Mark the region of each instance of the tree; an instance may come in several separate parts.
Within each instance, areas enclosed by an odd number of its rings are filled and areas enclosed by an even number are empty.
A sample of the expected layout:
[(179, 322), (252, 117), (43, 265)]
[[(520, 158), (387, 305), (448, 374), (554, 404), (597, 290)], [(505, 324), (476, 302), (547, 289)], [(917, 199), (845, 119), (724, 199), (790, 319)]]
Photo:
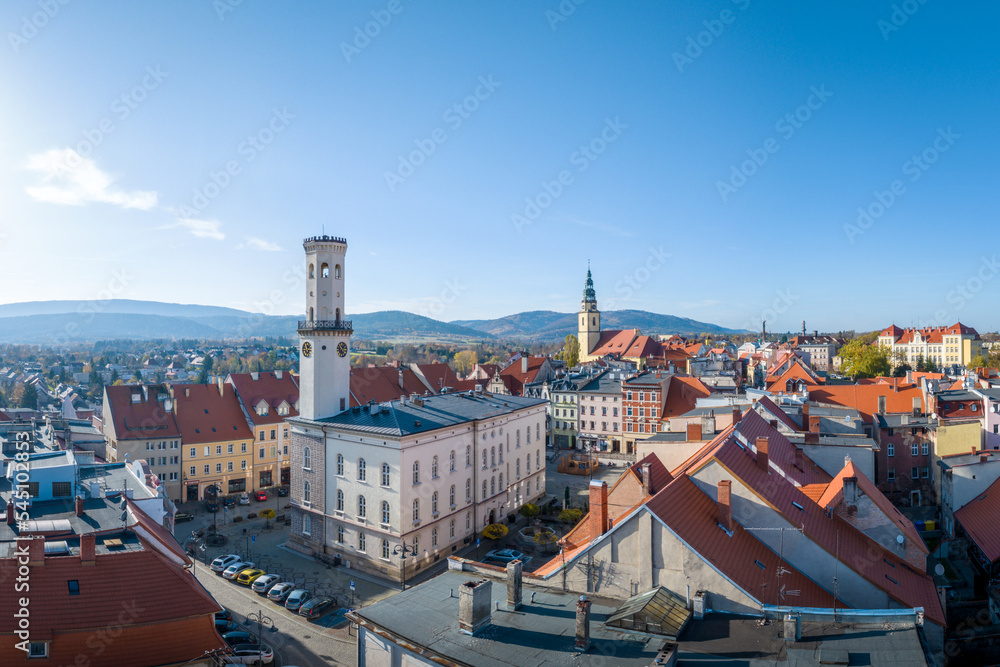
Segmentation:
[(558, 517), (559, 521), (569, 525), (574, 525), (579, 522), (583, 515), (582, 510), (574, 508), (561, 511)]
[(978, 354), (971, 359), (967, 365), (968, 368), (985, 368), (989, 367), (989, 359), (982, 354)]
[[(213, 366), (213, 361), (212, 357), (205, 355), (203, 359), (202, 367), (197, 380), (197, 384), (207, 384), (209, 375), (211, 373)], [(258, 371), (259, 369), (253, 369)]]
[(518, 510), (521, 515), (530, 520), (536, 516), (540, 513), (540, 509), (537, 505), (530, 503), (525, 503)]
[(560, 354), (560, 358), (566, 362), (568, 368), (576, 367), (579, 363), (580, 346), (577, 337), (572, 334), (566, 336), (564, 348)]
[(38, 408), (38, 400), (37, 393), (34, 387), (30, 386), (24, 386), (24, 389), (21, 398), (19, 407), (25, 408), (36, 409)]
[(462, 350), (455, 355), (454, 360), (455, 372), (464, 377), (473, 371), (478, 361), (478, 354), (473, 350)]
[(893, 371), (893, 377), (899, 378), (907, 376), (905, 374), (913, 369), (908, 363), (902, 363), (897, 365)]
[(891, 369), (889, 361), (890, 355), (887, 348), (864, 343), (863, 338), (856, 338), (842, 347), (839, 353), (843, 361), (842, 369), (845, 374), (857, 378), (889, 375)]
[(482, 536), (488, 539), (496, 541), (505, 537), (508, 533), (508, 528), (502, 524), (493, 523), (483, 527)]

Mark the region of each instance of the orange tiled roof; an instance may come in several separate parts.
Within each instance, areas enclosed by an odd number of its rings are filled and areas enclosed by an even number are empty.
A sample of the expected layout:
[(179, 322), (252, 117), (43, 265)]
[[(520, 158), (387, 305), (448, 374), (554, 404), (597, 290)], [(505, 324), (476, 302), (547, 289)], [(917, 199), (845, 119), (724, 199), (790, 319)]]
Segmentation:
[(252, 440), (254, 436), (246, 420), (232, 385), (223, 384), (221, 391), (218, 385), (185, 384), (173, 386), (177, 422), (184, 445), (248, 439)]
[[(118, 440), (158, 438), (175, 438), (181, 435), (173, 413), (165, 409), (165, 400), (157, 400), (159, 395), (170, 397), (165, 385), (147, 385), (145, 394), (141, 385), (119, 385), (104, 387), (111, 414), (104, 417), (113, 421), (116, 436)], [(141, 398), (137, 403), (132, 400), (133, 394), (137, 394)]]
[[(275, 372), (259, 372), (255, 381), (252, 373), (230, 374), (227, 379), (236, 389), (250, 419), (256, 425), (281, 423), (288, 417), (297, 416), (298, 412), (295, 407), (299, 399), (299, 390), (297, 382), (289, 371), (282, 371), (280, 379)], [(263, 400), (269, 407), (267, 415), (261, 415), (256, 412), (256, 407)], [(287, 415), (280, 415), (277, 408), (286, 401), (290, 409)]]
[(631, 346), (634, 339), (641, 334), (638, 329), (627, 329), (625, 330), (617, 330), (602, 331), (601, 336), (595, 348), (590, 354), (593, 356), (604, 356), (609, 354), (617, 356), (625, 353)]
[(1000, 533), (997, 529), (997, 518), (1000, 514), (1000, 480), (996, 480), (984, 492), (955, 512), (955, 518), (973, 541), (993, 563), (1000, 559)]

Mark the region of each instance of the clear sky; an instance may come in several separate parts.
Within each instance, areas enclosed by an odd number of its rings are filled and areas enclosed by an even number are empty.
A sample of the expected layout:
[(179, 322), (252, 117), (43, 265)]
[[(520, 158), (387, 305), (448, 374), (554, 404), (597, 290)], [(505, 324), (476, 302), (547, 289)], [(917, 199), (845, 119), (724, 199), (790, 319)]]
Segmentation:
[(303, 308), (301, 239), (322, 232), (348, 237), (348, 312), (398, 308), (446, 320), (497, 317), (527, 309), (577, 310), (589, 259), (601, 309), (637, 308), (754, 330), (765, 316), (770, 330), (874, 328), (964, 322), (984, 331), (997, 329), (997, 176), (1000, 49), (995, 34), (997, 3), (896, 2), (822, 3), (740, 0), (604, 3), (567, 0), (451, 3), (407, 0), (348, 2), (11, 0), (0, 5), (0, 86), (0, 269), (5, 277), (0, 301), (125, 298), (208, 304), (292, 315)]

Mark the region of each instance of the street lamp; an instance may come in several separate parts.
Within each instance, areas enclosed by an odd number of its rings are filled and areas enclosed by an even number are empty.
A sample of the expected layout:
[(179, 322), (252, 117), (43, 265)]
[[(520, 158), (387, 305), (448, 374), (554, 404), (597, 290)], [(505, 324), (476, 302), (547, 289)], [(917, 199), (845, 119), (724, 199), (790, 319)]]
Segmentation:
[(262, 625), (266, 626), (270, 625), (272, 631), (276, 630), (273, 620), (261, 611), (247, 614), (245, 624), (249, 625), (251, 622), (256, 621), (257, 625), (257, 643), (259, 647), (259, 656), (260, 660), (257, 664), (263, 664), (263, 654)]
[(401, 564), (402, 588), (405, 592), (406, 577), (405, 579), (405, 562), (408, 555), (416, 556), (417, 552), (412, 545), (408, 545), (404, 539), (401, 544), (394, 547), (392, 554), (400, 556)]

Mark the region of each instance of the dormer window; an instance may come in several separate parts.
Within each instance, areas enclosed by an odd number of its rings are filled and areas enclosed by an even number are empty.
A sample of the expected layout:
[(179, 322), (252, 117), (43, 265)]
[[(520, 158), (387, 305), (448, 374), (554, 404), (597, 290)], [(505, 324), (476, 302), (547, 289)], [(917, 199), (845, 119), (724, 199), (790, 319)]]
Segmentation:
[(266, 401), (262, 400), (255, 406), (255, 412), (260, 416), (267, 416), (269, 411), (269, 407)]

